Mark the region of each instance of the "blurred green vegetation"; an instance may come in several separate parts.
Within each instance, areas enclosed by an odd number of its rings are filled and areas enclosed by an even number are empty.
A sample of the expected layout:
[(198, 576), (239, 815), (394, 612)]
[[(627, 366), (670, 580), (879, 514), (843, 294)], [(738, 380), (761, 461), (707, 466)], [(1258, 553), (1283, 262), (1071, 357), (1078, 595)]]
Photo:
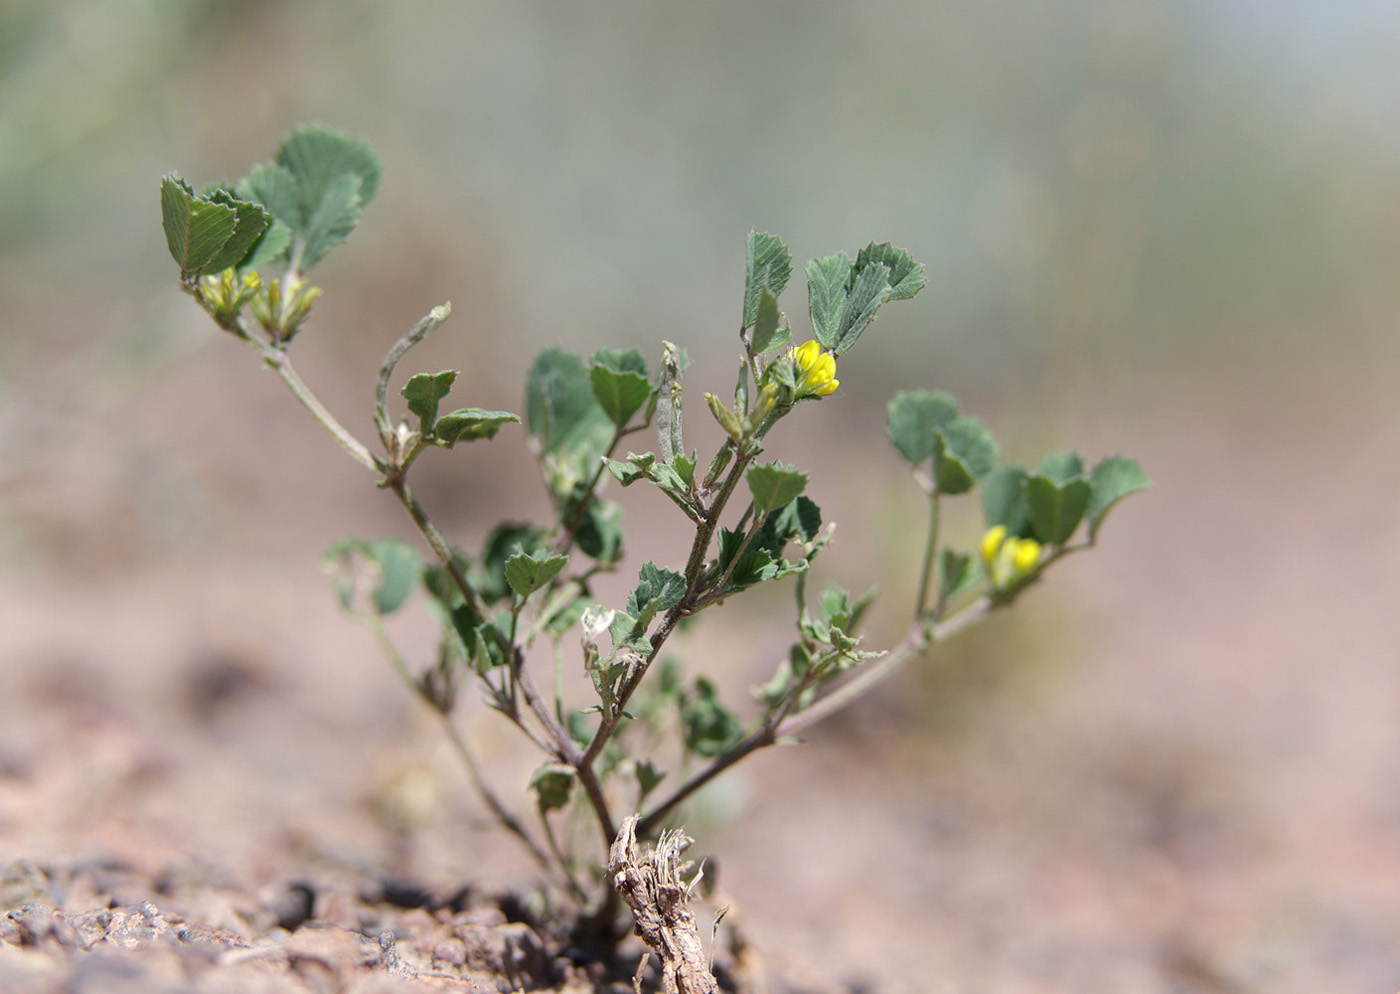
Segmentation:
[[(359, 239), (405, 244), (389, 257), (368, 244), (340, 267), (379, 269), (373, 284), (504, 300), (528, 283), (528, 303), (512, 302), (493, 331), (530, 344), (588, 339), (604, 330), (620, 345), (730, 333), (741, 240), (751, 226), (783, 233), (800, 256), (888, 237), (928, 264), (932, 285), (921, 310), (885, 320), (907, 351), (897, 362), (938, 365), (942, 349), (1063, 364), (1128, 348), (1127, 358), (1254, 342), (1265, 335), (1372, 334), (1378, 314), (1393, 313), (1400, 154), (1381, 101), (1400, 71), (1378, 57), (1360, 59), (1400, 14), (1355, 0), (1317, 16), (1307, 5), (1155, 0), (776, 2), (545, 4), (91, 0), (12, 0), (0, 6), (0, 285), (6, 305), (3, 351), (8, 378), (29, 349), (90, 335), (121, 309), (170, 287), (151, 208), (157, 176), (175, 166), (196, 180), (238, 174), (298, 121), (320, 118), (367, 137), (386, 154), (386, 190)], [(401, 325), (433, 301), (405, 299)]]
[[(326, 332), (302, 351), (345, 353), (336, 376), (362, 383), (386, 343), (443, 299), (456, 304), (451, 328), (424, 350), (462, 367), (486, 406), (516, 407), (526, 364), (543, 344), (640, 346), (654, 357), (662, 337), (689, 348), (705, 386), (730, 377), (741, 296), (743, 238), (752, 227), (781, 234), (799, 260), (888, 238), (928, 265), (929, 286), (914, 305), (882, 317), (871, 343), (842, 360), (842, 394), (872, 423), (895, 388), (948, 387), (1010, 430), (1036, 431), (1046, 407), (1074, 419), (1128, 404), (1163, 372), (1389, 343), (1400, 294), (1400, 152), (1390, 94), (1400, 73), (1383, 44), (1400, 24), (1400, 12), (1373, 0), (1349, 0), (1320, 13), (1304, 2), (1261, 5), (1250, 0), (910, 0), (592, 4), (161, 0), (9, 0), (0, 4), (0, 463), (18, 457), (64, 417), (47, 398), (66, 390), (63, 412), (81, 420), (156, 379), (172, 358), (217, 340), (212, 328), (176, 293), (156, 211), (159, 176), (174, 168), (196, 183), (241, 175), (297, 123), (319, 119), (367, 138), (384, 155), (385, 182), (354, 238), (318, 275), (328, 294), (316, 314)], [(801, 286), (783, 300), (800, 333), (807, 321)], [(1106, 427), (1091, 441), (1108, 449), (1132, 447)]]

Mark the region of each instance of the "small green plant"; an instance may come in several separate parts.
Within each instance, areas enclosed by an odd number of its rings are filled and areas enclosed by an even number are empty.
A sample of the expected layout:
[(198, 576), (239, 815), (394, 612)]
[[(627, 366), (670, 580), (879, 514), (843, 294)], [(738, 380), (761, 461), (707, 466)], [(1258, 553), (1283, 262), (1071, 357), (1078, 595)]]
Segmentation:
[[(224, 331), (255, 351), (340, 445), (406, 509), (432, 556), (396, 540), (345, 540), (330, 550), (344, 607), (371, 629), (407, 686), (437, 714), (494, 816), (595, 916), (612, 917), (617, 903), (592, 869), (620, 833), (653, 837), (697, 790), (750, 754), (794, 737), (855, 700), (895, 669), (1015, 600), (1065, 556), (1092, 547), (1111, 508), (1148, 483), (1135, 460), (1113, 455), (1089, 468), (1076, 452), (1051, 453), (1034, 470), (1000, 464), (993, 434), (945, 392), (899, 392), (888, 405), (888, 438), (928, 501), (928, 528), (910, 625), (901, 643), (883, 650), (866, 645), (860, 623), (872, 599), (834, 586), (810, 596), (808, 577), (832, 535), (799, 467), (762, 459), (765, 439), (838, 390), (837, 363), (863, 337), (883, 304), (914, 297), (927, 281), (919, 263), (888, 242), (812, 260), (806, 268), (812, 339), (798, 344), (778, 304), (793, 272), (788, 248), (771, 233), (748, 236), (736, 382), (730, 394), (703, 393), (704, 407), (724, 431), (717, 451), (704, 454), (684, 443), (684, 351), (665, 342), (654, 368), (640, 351), (600, 348), (586, 359), (557, 347), (540, 352), (527, 375), (523, 415), (471, 407), (445, 410), (458, 371), (416, 372), (390, 397), (396, 368), (414, 346), (449, 319), (449, 305), (436, 307), (388, 350), (378, 374), (373, 448), (344, 427), (296, 374), (288, 354), (321, 291), (307, 282), (310, 269), (349, 235), (380, 182), (380, 160), (367, 143), (314, 125), (290, 134), (275, 156), (238, 183), (196, 189), (172, 174), (160, 190), (164, 227), (182, 286)], [(410, 470), (428, 449), (452, 450), (521, 422), (554, 509), (548, 522), (503, 521), (474, 552), (457, 548), (442, 534), (409, 485)], [(757, 714), (743, 722), (709, 673), (684, 676), (674, 656), (661, 656), (682, 624), (735, 596), (791, 577), (794, 594), (792, 647), (755, 695)], [(641, 564), (626, 603), (600, 604), (591, 591), (595, 576), (622, 569), (625, 546), (620, 506), (603, 496), (605, 482), (656, 488), (674, 507), (674, 523), (691, 537), (684, 562)], [(529, 784), (537, 819), (522, 819), (492, 788), (452, 717), (468, 684), (539, 749), (543, 761)], [(382, 623), (417, 591), (442, 626), (436, 657), (421, 666), (403, 658)], [(944, 501), (979, 491), (986, 532), (977, 548), (955, 549), (939, 539)], [(593, 686), (588, 702), (565, 700), (564, 667), (581, 667)]]

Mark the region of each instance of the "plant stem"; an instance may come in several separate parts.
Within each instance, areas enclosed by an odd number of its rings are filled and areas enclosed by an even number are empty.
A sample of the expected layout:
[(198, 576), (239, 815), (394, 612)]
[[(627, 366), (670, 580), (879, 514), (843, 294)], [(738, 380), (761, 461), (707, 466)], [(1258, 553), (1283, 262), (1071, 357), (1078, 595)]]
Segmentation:
[(998, 605), (988, 597), (981, 597), (944, 621), (927, 629), (917, 621), (910, 629), (904, 641), (893, 650), (857, 673), (849, 680), (799, 713), (785, 719), (778, 727), (777, 736), (796, 735), (840, 710), (860, 697), (911, 659), (925, 652), (931, 645), (943, 641), (981, 621)]
[(685, 573), (686, 591), (678, 603), (668, 611), (656, 632), (651, 638), (651, 650), (643, 664), (624, 680), (618, 691), (615, 716), (609, 717), (606, 713), (581, 759), (581, 768), (590, 768), (610, 738), (621, 718), (622, 711), (681, 617), (692, 609), (709, 545), (722, 513), (752, 455), (741, 450), (722, 486), (697, 529)]
[[(922, 622), (928, 609), (928, 597), (934, 570), (940, 522), (940, 494), (936, 488), (929, 493), (930, 515), (926, 544), (916, 604), (915, 619), (916, 623)], [(940, 593), (940, 605), (943, 600)]]
[(926, 632), (923, 624), (915, 623), (902, 643), (895, 649), (845, 683), (798, 714), (787, 717), (785, 708), (690, 778), (639, 822), (637, 831), (645, 833), (654, 829), (667, 814), (705, 784), (753, 752), (800, 733), (852, 703), (911, 659), (925, 652), (932, 644), (942, 641), (983, 620), (998, 605), (987, 598), (981, 598)]
[(390, 426), (387, 411), (387, 398), (389, 383), (396, 365), (408, 351), (446, 321), (451, 311), (451, 302), (446, 302), (432, 310), (390, 348), (381, 362), (376, 387), (376, 412), (381, 432), (390, 431)]

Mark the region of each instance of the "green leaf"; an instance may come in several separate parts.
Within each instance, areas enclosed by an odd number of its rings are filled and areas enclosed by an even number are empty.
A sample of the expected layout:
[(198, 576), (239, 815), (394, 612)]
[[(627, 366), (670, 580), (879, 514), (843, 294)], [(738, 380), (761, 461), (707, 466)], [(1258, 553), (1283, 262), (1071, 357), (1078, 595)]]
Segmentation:
[(216, 257), (207, 264), (206, 270), (211, 273), (221, 272), (229, 268), (246, 267), (246, 261), (255, 244), (259, 243), (272, 221), (271, 215), (259, 204), (239, 199), (227, 188), (217, 187), (209, 191), (205, 199), (235, 209), (235, 230)]
[(685, 593), (686, 585), (684, 576), (678, 572), (660, 567), (648, 561), (640, 569), (638, 586), (629, 593), (626, 610), (635, 620), (635, 624), (644, 630), (659, 611), (668, 611), (680, 602)]
[(934, 433), (958, 417), (957, 401), (949, 394), (939, 391), (921, 391), (899, 391), (888, 404), (888, 432), (891, 442), (904, 460), (912, 467), (918, 467), (932, 456), (934, 447)]
[(299, 267), (304, 270), (312, 268), (332, 249), (346, 240), (358, 221), (363, 203), (359, 178), (350, 174), (343, 174), (332, 179), (322, 192), (320, 201), (307, 213), (304, 227), (299, 233), (300, 250)]
[(764, 532), (779, 548), (792, 539), (807, 544), (815, 539), (819, 533), (822, 521), (820, 508), (811, 500), (804, 496), (800, 496), (784, 507), (770, 515), (764, 526)]
[(575, 447), (603, 431), (606, 436), (603, 442), (604, 450), (613, 433), (611, 420), (593, 395), (588, 373), (580, 357), (555, 346), (540, 352), (530, 370), (527, 385), (526, 426), (528, 433), (538, 439), (544, 452), (557, 453)]
[(527, 384), (525, 421), (527, 429), (537, 442), (541, 466), (548, 487), (557, 500), (567, 500), (581, 481), (590, 477), (610, 447), (617, 428), (594, 396), (589, 374), (580, 358), (562, 349), (551, 348), (540, 352), (531, 368)]
[(567, 765), (555, 763), (547, 763), (538, 768), (532, 776), (529, 787), (536, 793), (539, 807), (542, 812), (560, 809), (568, 804), (575, 780), (572, 769)]
[(765, 287), (761, 294), (756, 318), (753, 326), (752, 349), (754, 355), (759, 355), (780, 349), (791, 340), (791, 328), (785, 322), (780, 329), (779, 325), (781, 318), (777, 298)]
[(382, 170), (382, 164), (376, 152), (367, 142), (323, 125), (314, 124), (299, 128), (287, 137), (280, 146), (276, 158), (277, 163), (295, 176), (302, 191), (301, 201), (308, 214), (322, 201), (324, 192), (342, 176), (351, 174), (358, 182), (358, 192), (361, 203), (368, 203), (375, 195)]
[(517, 522), (503, 522), (493, 529), (486, 539), (477, 572), (472, 575), (473, 584), (484, 603), (493, 604), (507, 596), (512, 591), (505, 574), (505, 563), (512, 556), (521, 552), (534, 552), (542, 550), (545, 532), (533, 525)]
[(225, 265), (216, 270), (211, 265), (221, 260), (223, 249), (233, 236), (237, 227), (237, 213), (234, 208), (197, 197), (185, 181), (172, 174), (163, 178), (161, 190), (162, 218), (169, 251), (179, 265), (182, 279), (188, 279), (229, 268)]
[(609, 458), (605, 460), (606, 469), (624, 486), (628, 486), (640, 479), (649, 478), (649, 466), (644, 468), (636, 462), (637, 457), (629, 453), (627, 460), (621, 461)]
[[(362, 555), (375, 565), (377, 577), (371, 593), (371, 602), (375, 612), (382, 615), (392, 613), (401, 607), (418, 581), (422, 570), (421, 556), (413, 546), (399, 540), (385, 539), (370, 543), (357, 539), (345, 539), (335, 544), (326, 554), (327, 561), (347, 560), (356, 553)], [(354, 584), (347, 579), (340, 584), (339, 593), (343, 606), (353, 608), (349, 598)]]
[(809, 310), (815, 339), (826, 349), (834, 350), (841, 336), (843, 315), (846, 308), (849, 286), (853, 270), (853, 263), (843, 251), (834, 255), (811, 260), (807, 267)]
[(881, 263), (873, 263), (864, 269), (857, 271), (842, 311), (836, 345), (831, 348), (834, 355), (839, 356), (850, 349), (873, 319), (877, 310), (890, 296), (889, 268)]
[(1036, 474), (1027, 479), (1026, 492), (1033, 532), (1040, 542), (1050, 545), (1062, 545), (1068, 540), (1083, 519), (1093, 492), (1090, 482), (1082, 478), (1073, 479), (1061, 486), (1048, 476)]
[(1146, 489), (1151, 485), (1137, 461), (1126, 457), (1116, 455), (1105, 458), (1095, 465), (1090, 476), (1093, 493), (1087, 511), (1089, 540), (1095, 540), (1099, 528), (1108, 512), (1118, 501), (1135, 492)]
[[(298, 129), (286, 138), (277, 152), (276, 163), (256, 166), (238, 188), (239, 197), (257, 200), (290, 230), (289, 246), (292, 262), (307, 270), (347, 237), (358, 220), (361, 209), (375, 195), (382, 167), (377, 155), (366, 142), (318, 124)], [(277, 261), (281, 253), (271, 254), (275, 244), (257, 249), (260, 263)]]
[(614, 502), (595, 499), (588, 504), (584, 517), (575, 531), (574, 538), (580, 550), (599, 562), (608, 563), (616, 561), (620, 556), (624, 536), (621, 523), (623, 512), (622, 507)]
[(998, 452), (995, 440), (980, 420), (973, 417), (959, 416), (936, 430), (934, 438), (933, 473), (936, 486), (940, 493), (953, 495), (967, 492), (994, 467)]
[(623, 611), (616, 611), (609, 632), (613, 643), (614, 653), (624, 649), (630, 649), (645, 656), (651, 652), (652, 647), (646, 635), (646, 626), (651, 622), (649, 617), (644, 625), (637, 617)]
[(296, 177), (284, 167), (273, 164), (261, 164), (254, 167), (237, 188), (236, 193), (242, 199), (251, 199), (261, 204), (294, 234), (303, 231), (305, 218), (301, 203), (299, 186)]
[(475, 408), (457, 409), (438, 418), (432, 429), (435, 443), (445, 448), (450, 448), (456, 443), (493, 438), (504, 424), (517, 423), (521, 420), (519, 416), (509, 412), (484, 410)]
[(974, 585), (981, 576), (979, 566), (971, 556), (944, 546), (940, 551), (936, 561), (936, 576), (940, 598), (944, 601), (950, 600)]
[(634, 760), (633, 769), (638, 781), (640, 790), (640, 798), (644, 798), (657, 787), (667, 774), (658, 770), (651, 760)]
[(982, 486), (982, 501), (985, 522), (988, 528), (999, 525), (1005, 526), (1009, 535), (1026, 538), (1030, 533), (1030, 511), (1025, 492), (1028, 475), (1021, 467), (1008, 465), (996, 468), (985, 479)]
[(792, 466), (779, 462), (751, 466), (745, 475), (754, 499), (756, 508), (761, 512), (774, 511), (792, 502), (802, 493), (808, 481), (808, 475)]
[(521, 551), (507, 559), (504, 568), (506, 581), (517, 595), (524, 598), (544, 586), (558, 574), (568, 562), (568, 557), (563, 555), (545, 555), (537, 558)]
[(723, 754), (742, 738), (743, 730), (735, 714), (718, 699), (713, 683), (705, 677), (697, 677), (692, 694), (687, 695), (681, 707), (683, 740), (687, 749), (700, 756), (713, 757)]
[(436, 422), (439, 401), (448, 394), (458, 374), (457, 370), (446, 370), (433, 374), (423, 373), (412, 375), (400, 391), (407, 401), (409, 410), (420, 418), (422, 432), (426, 436), (432, 434)]
[(1069, 451), (1047, 454), (1043, 459), (1038, 469), (1038, 474), (1046, 477), (1058, 484), (1062, 484), (1085, 475), (1083, 460), (1077, 452)]
[[(777, 298), (781, 295), (791, 275), (791, 256), (789, 250), (777, 236), (762, 232), (751, 232), (748, 236), (743, 328), (755, 327), (759, 320), (765, 291), (773, 297), (773, 328), (776, 329)], [(758, 347), (758, 336), (756, 332), (754, 350), (757, 355), (767, 350)]]
[(873, 242), (859, 252), (855, 266), (857, 273), (875, 263), (884, 264), (889, 271), (888, 280), (891, 285), (890, 299), (907, 299), (912, 297), (928, 283), (922, 266), (903, 250), (896, 248), (889, 242), (878, 243)]
[(381, 579), (373, 593), (375, 608), (381, 614), (389, 614), (400, 608), (418, 581), (422, 566), (421, 556), (413, 546), (398, 540), (387, 539), (373, 542), (368, 548), (369, 555), (378, 565), (381, 571)]
[(590, 360), (589, 375), (593, 396), (616, 427), (623, 428), (652, 395), (652, 387), (643, 362), (641, 370), (617, 367), (614, 363), (618, 355), (634, 355), (641, 360), (640, 354), (635, 350), (625, 354), (599, 349)]
[(250, 251), (239, 265), (240, 271), (258, 270), (271, 264), (285, 256), (292, 239), (291, 229), (282, 221), (274, 217)]

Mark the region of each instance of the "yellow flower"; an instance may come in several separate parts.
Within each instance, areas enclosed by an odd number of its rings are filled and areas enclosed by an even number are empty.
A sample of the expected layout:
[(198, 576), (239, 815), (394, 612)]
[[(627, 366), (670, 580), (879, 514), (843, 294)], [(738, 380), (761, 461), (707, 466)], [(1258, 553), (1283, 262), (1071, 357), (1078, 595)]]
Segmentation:
[(797, 385), (797, 397), (818, 396), (826, 396), (838, 389), (839, 381), (835, 377), (836, 364), (834, 356), (822, 351), (820, 344), (815, 340), (810, 340), (802, 345), (789, 350), (788, 356), (796, 362), (800, 371), (801, 377)]
[(1005, 525), (998, 525), (989, 529), (982, 538), (979, 549), (993, 587), (1002, 588), (1034, 571), (1038, 567), (1041, 554), (1041, 546), (1035, 539), (1008, 537)]
[(1015, 541), (1012, 549), (1011, 558), (1012, 564), (1018, 574), (1024, 574), (1029, 572), (1038, 564), (1040, 556), (1040, 545), (1035, 539), (1024, 538)]
[(981, 539), (980, 550), (983, 561), (989, 565), (994, 562), (1007, 534), (1007, 528), (1003, 525), (996, 525), (988, 530)]

